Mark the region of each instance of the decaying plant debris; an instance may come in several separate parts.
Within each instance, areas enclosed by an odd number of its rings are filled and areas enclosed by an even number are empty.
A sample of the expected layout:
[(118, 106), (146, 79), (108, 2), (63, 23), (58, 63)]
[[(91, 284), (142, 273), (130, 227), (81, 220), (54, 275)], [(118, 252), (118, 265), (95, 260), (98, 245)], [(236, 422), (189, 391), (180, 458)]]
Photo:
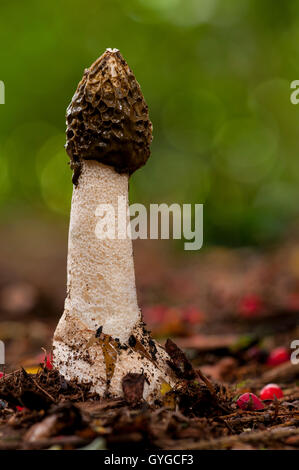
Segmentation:
[[(30, 375), (23, 368), (0, 379), (0, 430), (1, 436), (0, 449), (68, 449), (85, 448), (112, 449), (133, 448), (137, 445), (142, 449), (229, 449), (294, 448), (299, 447), (299, 391), (297, 387), (289, 387), (284, 398), (268, 404), (263, 411), (244, 411), (237, 408), (235, 401), (237, 390), (233, 385), (225, 385), (209, 379), (200, 371), (194, 368), (184, 354), (170, 339), (166, 346), (171, 358), (170, 365), (175, 371), (178, 379), (175, 387), (171, 390), (165, 389), (163, 400), (150, 405), (142, 398), (142, 394), (145, 377), (138, 374), (132, 374), (123, 379), (124, 398), (119, 400), (100, 398), (90, 392), (89, 387), (67, 382), (56, 370), (49, 370), (42, 367), (37, 374)], [(257, 388), (264, 378), (260, 377), (258, 382), (250, 384), (251, 389)]]

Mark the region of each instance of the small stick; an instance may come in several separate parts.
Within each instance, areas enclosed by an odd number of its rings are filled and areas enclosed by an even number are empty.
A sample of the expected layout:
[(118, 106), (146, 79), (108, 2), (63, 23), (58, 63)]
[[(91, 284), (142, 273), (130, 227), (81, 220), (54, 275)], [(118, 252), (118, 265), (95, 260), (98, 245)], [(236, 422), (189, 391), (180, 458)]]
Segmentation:
[(22, 370), (26, 378), (27, 378), (32, 382), (33, 382), (36, 387), (41, 391), (54, 403), (56, 403), (56, 400), (45, 390), (37, 383), (35, 379), (34, 379), (25, 371), (26, 370), (22, 368), (21, 370)]
[(36, 379), (31, 378), (36, 387), (41, 391), (47, 396), (51, 399), (52, 402), (56, 403), (56, 400), (45, 390), (34, 380)]
[(209, 379), (202, 373), (200, 369), (196, 369), (196, 373), (199, 377), (205, 384), (209, 390), (212, 396), (217, 397), (215, 389), (213, 385)]

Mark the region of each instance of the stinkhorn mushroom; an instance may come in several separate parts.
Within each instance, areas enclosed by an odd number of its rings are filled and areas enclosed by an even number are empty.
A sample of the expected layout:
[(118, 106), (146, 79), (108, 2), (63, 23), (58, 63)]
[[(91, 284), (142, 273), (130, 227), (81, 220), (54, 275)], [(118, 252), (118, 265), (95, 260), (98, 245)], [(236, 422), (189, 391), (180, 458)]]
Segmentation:
[(175, 379), (172, 371), (168, 364), (169, 357), (165, 349), (153, 340), (145, 327), (137, 301), (131, 236), (104, 239), (96, 236), (97, 210), (100, 204), (112, 205), (115, 210), (115, 225), (118, 223), (118, 197), (125, 199), (126, 222), (129, 222), (128, 199), (128, 182), (131, 174), (145, 164), (150, 154), (150, 145), (152, 138), (152, 125), (149, 119), (148, 109), (140, 88), (132, 72), (118, 50), (107, 49), (86, 71), (67, 110), (67, 150), (73, 171), (73, 191), (69, 232), (67, 275), (67, 293), (64, 312), (55, 331), (53, 345), (54, 365), (67, 380), (75, 379), (78, 383), (90, 383), (92, 391), (102, 396), (122, 397), (124, 393), (124, 379), (132, 374), (144, 376), (143, 398), (150, 402), (158, 398), (165, 384), (174, 385)]

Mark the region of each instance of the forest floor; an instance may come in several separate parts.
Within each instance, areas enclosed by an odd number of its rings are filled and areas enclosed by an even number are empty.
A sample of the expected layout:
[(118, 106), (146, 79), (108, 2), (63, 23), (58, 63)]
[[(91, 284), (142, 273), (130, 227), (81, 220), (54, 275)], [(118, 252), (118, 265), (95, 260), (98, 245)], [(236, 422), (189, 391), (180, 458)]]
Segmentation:
[[(264, 251), (248, 249), (209, 248), (196, 255), (182, 252), (172, 253), (166, 250), (165, 242), (140, 242), (135, 245), (136, 274), (139, 302), (146, 322), (156, 338), (163, 344), (171, 337), (173, 366), (179, 370), (177, 386), (165, 394), (163, 401), (150, 405), (141, 399), (132, 398), (128, 392), (122, 400), (95, 397), (88, 389), (66, 381), (51, 367), (51, 340), (55, 326), (62, 312), (65, 283), (66, 238), (63, 230), (61, 235), (32, 225), (23, 229), (23, 243), (19, 244), (16, 226), (7, 226), (1, 230), (0, 241), (9, 240), (9, 248), (0, 261), (0, 339), (5, 343), (6, 361), (0, 380), (0, 449), (137, 449), (151, 450), (158, 449), (299, 449), (299, 365), (290, 361), (291, 343), (299, 338), (299, 244), (296, 237)], [(273, 400), (261, 400), (263, 408), (256, 409), (252, 400), (241, 410), (237, 399), (244, 393), (252, 393), (259, 397), (262, 388), (269, 383), (278, 384), (284, 396)], [(32, 233), (40, 235), (33, 243)]]

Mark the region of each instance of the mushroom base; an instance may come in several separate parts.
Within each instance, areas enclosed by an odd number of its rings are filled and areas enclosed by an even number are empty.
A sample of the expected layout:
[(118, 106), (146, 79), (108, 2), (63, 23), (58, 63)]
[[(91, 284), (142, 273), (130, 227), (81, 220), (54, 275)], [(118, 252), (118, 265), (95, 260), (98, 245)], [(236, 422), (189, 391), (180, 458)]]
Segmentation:
[(148, 332), (146, 332), (142, 323), (135, 327), (129, 339), (128, 343), (122, 344), (111, 337), (102, 333), (96, 335), (85, 329), (80, 330), (76, 321), (76, 334), (68, 335), (68, 331), (74, 331), (74, 325), (69, 325), (68, 321), (73, 322), (73, 318), (62, 318), (55, 334), (53, 345), (54, 359), (54, 365), (66, 380), (75, 380), (79, 383), (92, 385), (90, 391), (102, 396), (117, 398), (123, 397), (123, 379), (128, 373), (143, 374), (145, 378), (143, 393), (143, 399), (150, 403), (162, 397), (161, 393), (166, 383), (172, 387), (177, 383), (175, 377), (167, 362), (170, 358), (162, 346), (152, 340)]

